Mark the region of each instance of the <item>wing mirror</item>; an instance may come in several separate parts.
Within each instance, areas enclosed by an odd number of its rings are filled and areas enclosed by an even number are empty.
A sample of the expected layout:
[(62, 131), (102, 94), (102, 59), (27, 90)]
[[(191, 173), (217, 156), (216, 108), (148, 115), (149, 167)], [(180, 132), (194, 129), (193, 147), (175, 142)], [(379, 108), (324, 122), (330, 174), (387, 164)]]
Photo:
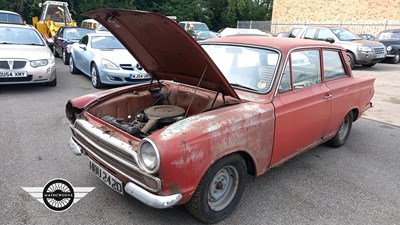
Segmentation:
[(326, 38), (326, 42), (333, 43), (336, 41), (332, 38)]

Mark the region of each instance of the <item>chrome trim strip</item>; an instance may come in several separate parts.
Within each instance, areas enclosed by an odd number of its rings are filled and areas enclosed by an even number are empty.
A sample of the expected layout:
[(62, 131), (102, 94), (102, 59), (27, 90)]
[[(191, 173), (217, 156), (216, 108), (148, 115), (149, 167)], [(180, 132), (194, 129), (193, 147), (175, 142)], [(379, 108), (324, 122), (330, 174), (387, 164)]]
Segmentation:
[(154, 208), (162, 209), (171, 207), (178, 203), (182, 198), (182, 194), (176, 194), (168, 196), (160, 196), (152, 194), (133, 183), (130, 182), (126, 184), (125, 188), (124, 188), (126, 193), (127, 193), (138, 200), (147, 205)]
[[(137, 179), (133, 178), (125, 173), (116, 168), (112, 165), (104, 160), (99, 156), (88, 148), (88, 147), (84, 145), (80, 142), (74, 138), (72, 138), (74, 142), (78, 143), (79, 145), (85, 149), (85, 151), (89, 152), (91, 156), (95, 157), (97, 160), (106, 165), (113, 170), (114, 170), (118, 173), (124, 176), (130, 180), (135, 182), (144, 188), (148, 190), (153, 192), (157, 192), (161, 190), (161, 181), (159, 178), (151, 177), (147, 174), (142, 172), (143, 171), (136, 170), (139, 172), (150, 179), (154, 180), (157, 184), (157, 189), (153, 189), (147, 186), (141, 182), (136, 180)], [(132, 182), (127, 182), (130, 183)]]
[[(134, 159), (137, 165), (138, 165), (138, 161), (137, 154), (132, 148), (130, 145), (110, 135), (105, 133), (88, 122), (84, 120), (80, 119), (78, 119), (74, 122), (76, 123), (83, 127), (85, 130), (89, 132), (95, 136), (100, 138), (107, 143), (110, 144), (116, 148), (117, 148), (132, 156)], [(78, 131), (73, 127), (72, 127), (73, 131)], [(80, 135), (83, 137), (85, 136)], [(84, 139), (87, 140), (87, 138)], [(79, 131), (78, 132), (81, 134)]]
[(78, 156), (81, 156), (82, 154), (82, 150), (80, 146), (74, 141), (72, 137), (71, 137), (68, 142), (68, 146), (73, 153)]

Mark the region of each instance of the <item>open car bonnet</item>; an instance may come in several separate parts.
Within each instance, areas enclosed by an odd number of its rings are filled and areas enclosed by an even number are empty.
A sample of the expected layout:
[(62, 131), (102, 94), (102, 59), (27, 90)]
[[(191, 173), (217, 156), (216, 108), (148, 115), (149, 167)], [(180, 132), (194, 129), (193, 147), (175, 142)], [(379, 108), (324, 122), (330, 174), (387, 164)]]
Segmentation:
[(127, 49), (147, 72), (158, 79), (172, 80), (216, 91), (233, 97), (239, 99), (237, 94), (212, 60), (199, 44), (184, 30), (174, 21), (164, 16), (150, 12), (119, 9), (101, 9), (88, 12), (84, 14), (96, 20), (109, 30)]

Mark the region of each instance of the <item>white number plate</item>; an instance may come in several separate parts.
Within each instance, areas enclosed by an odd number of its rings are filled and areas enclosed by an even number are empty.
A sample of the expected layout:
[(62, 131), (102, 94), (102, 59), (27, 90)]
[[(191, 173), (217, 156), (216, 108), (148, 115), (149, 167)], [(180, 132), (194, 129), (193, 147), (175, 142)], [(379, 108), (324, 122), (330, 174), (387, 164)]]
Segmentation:
[(110, 187), (114, 190), (121, 194), (123, 194), (123, 185), (121, 181), (106, 171), (101, 167), (97, 164), (91, 160), (90, 161), (90, 170), (94, 173), (104, 182)]
[(386, 56), (383, 54), (377, 54), (376, 57), (379, 58), (384, 58)]
[(141, 74), (130, 74), (130, 79), (142, 79), (149, 78), (149, 75), (147, 74), (143, 74), (139, 73)]
[(4, 78), (17, 77), (27, 77), (27, 72), (25, 71), (26, 72), (21, 72), (5, 71), (0, 71), (0, 78)]

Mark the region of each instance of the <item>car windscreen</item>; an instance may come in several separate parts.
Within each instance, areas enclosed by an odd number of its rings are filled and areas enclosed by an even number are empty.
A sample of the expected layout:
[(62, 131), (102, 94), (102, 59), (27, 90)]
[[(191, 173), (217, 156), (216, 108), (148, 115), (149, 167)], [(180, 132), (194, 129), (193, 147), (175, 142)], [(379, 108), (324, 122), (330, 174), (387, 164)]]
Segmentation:
[(202, 46), (218, 67), (233, 88), (249, 91), (251, 92), (264, 93), (268, 92), (271, 88), (274, 76), (278, 63), (279, 57), (279, 53), (275, 51), (266, 49), (238, 46), (205, 44)]
[(381, 32), (378, 37), (379, 40), (400, 40), (400, 31), (399, 33), (389, 32)]
[(0, 44), (7, 44), (28, 45), (38, 45), (42, 46), (45, 45), (43, 41), (39, 35), (35, 30), (26, 28), (8, 27), (0, 27)]
[(92, 37), (91, 46), (92, 48), (97, 49), (124, 49), (125, 47), (120, 43), (118, 39), (113, 36), (94, 36), (96, 37)]
[(70, 29), (65, 29), (65, 38), (71, 40), (79, 40), (85, 35), (90, 33), (94, 33), (95, 31), (90, 29), (74, 28), (68, 28)]
[(361, 38), (355, 34), (354, 34), (348, 30), (343, 28), (330, 28), (337, 38), (342, 41), (347, 41), (360, 40)]
[(195, 23), (194, 26), (195, 26), (194, 29), (197, 30), (209, 30), (208, 26), (206, 24), (202, 23)]
[(10, 13), (0, 13), (0, 22), (11, 23), (23, 24), (24, 23), (22, 19), (19, 15)]

